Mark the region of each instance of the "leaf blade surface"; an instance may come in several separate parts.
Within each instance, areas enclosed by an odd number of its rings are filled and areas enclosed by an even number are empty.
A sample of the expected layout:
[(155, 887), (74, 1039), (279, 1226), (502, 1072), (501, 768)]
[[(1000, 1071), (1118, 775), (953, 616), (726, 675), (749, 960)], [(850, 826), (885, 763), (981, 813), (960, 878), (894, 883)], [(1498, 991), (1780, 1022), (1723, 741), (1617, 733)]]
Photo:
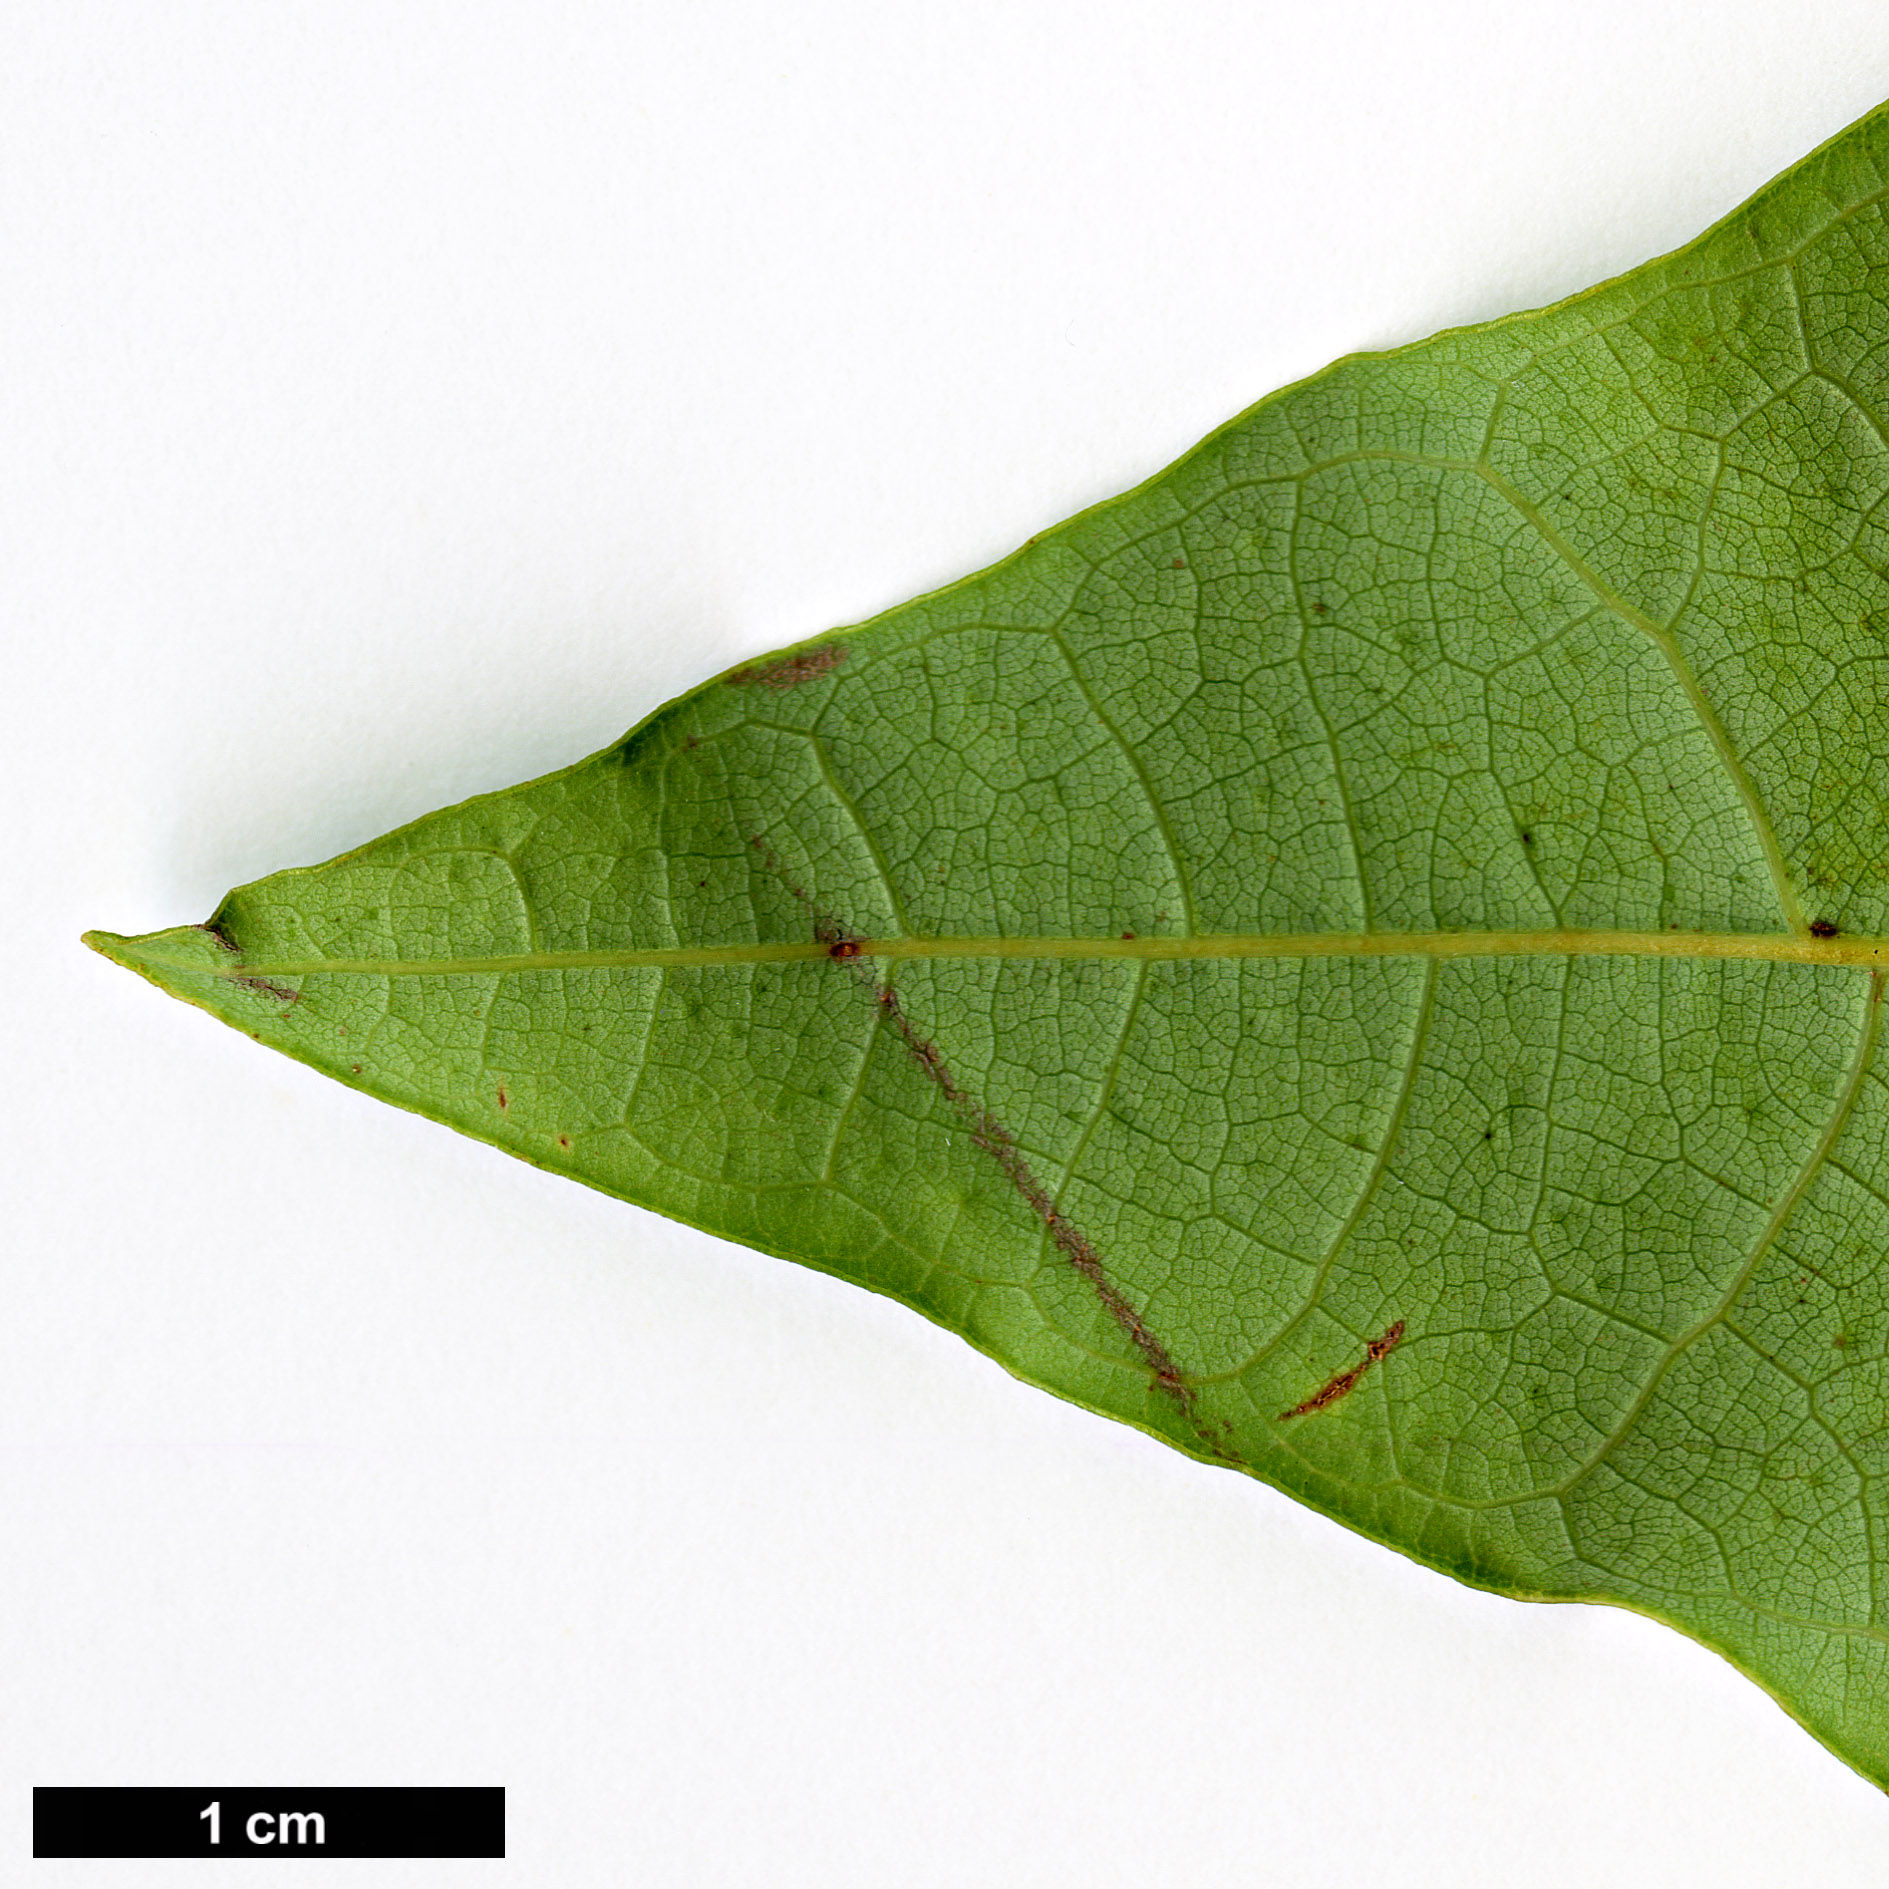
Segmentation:
[(1666, 1617), (1736, 1659), (1851, 1763), (1889, 1779), (1876, 1458), (1883, 1433), (1889, 1094), (1879, 1062), (1877, 941), (1889, 933), (1889, 747), (1877, 730), (1889, 612), (1881, 539), (1889, 131), (1872, 115), (1686, 250), (1559, 306), (1337, 366), (1262, 403), (1162, 475), (945, 592), (707, 684), (575, 769), (435, 815), (333, 862), (238, 889), (208, 927), (98, 944), (158, 983), (332, 1075), (623, 1197), (900, 1297), (1046, 1388), (1271, 1481), (1426, 1562), (1506, 1593), (1619, 1601)]

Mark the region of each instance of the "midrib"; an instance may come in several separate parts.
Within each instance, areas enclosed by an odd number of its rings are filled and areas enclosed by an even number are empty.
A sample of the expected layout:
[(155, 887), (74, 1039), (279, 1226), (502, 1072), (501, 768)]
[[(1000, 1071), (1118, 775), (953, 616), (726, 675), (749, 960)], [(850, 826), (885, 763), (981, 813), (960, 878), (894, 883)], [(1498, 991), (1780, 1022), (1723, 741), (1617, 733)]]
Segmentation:
[(237, 959), (212, 974), (233, 981), (328, 975), (412, 977), (635, 968), (677, 968), (807, 962), (827, 958), (890, 960), (927, 958), (1166, 961), (1203, 959), (1556, 957), (1561, 956), (1747, 960), (1837, 966), (1889, 966), (1889, 939), (1784, 933), (1631, 932), (1590, 930), (1244, 934), (1137, 937), (920, 936), (851, 940), (837, 947), (816, 941), (692, 946), (610, 951), (537, 952), (442, 959)]

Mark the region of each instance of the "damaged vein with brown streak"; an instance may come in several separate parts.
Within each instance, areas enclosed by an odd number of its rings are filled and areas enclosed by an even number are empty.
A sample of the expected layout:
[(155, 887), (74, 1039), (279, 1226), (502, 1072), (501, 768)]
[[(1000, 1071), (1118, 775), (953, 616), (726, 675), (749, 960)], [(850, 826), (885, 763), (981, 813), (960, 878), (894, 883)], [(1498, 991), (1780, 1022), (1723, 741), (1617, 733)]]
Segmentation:
[(1278, 1421), (1283, 1422), (1323, 1410), (1348, 1395), (1374, 1364), (1380, 1362), (1401, 1340), (1405, 1331), (1405, 1322), (1399, 1319), (1379, 1337), (1368, 1342), (1365, 1357), (1358, 1364), (1335, 1375), (1317, 1391), (1299, 1404), (1279, 1414)]
[(760, 835), (750, 841), (768, 867), (811, 914), (815, 941), (832, 961), (845, 965), (868, 991), (881, 1017), (893, 1029), (911, 1059), (949, 1103), (977, 1148), (992, 1160), (1045, 1229), (1052, 1243), (1084, 1281), (1151, 1371), (1153, 1383), (1177, 1407), (1205, 1448), (1223, 1461), (1244, 1465), (1231, 1443), (1228, 1425), (1209, 1426), (1199, 1413), (1197, 1391), (1142, 1315), (1111, 1279), (1091, 1240), (1063, 1214), (1026, 1160), (1012, 1133), (956, 1080), (936, 1044), (917, 1031), (888, 978), (879, 977), (864, 954), (866, 939), (814, 904), (808, 892), (788, 876), (779, 857)]

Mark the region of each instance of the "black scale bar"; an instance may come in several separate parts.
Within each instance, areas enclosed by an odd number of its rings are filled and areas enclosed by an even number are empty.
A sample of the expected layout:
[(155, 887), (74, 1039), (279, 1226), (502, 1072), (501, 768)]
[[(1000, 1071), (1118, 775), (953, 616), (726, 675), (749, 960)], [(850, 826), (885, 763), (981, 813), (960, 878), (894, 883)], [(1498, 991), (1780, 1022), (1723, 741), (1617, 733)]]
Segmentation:
[(219, 1857), (467, 1858), (505, 1856), (504, 1788), (239, 1788), (37, 1787), (33, 1792), (35, 1857)]

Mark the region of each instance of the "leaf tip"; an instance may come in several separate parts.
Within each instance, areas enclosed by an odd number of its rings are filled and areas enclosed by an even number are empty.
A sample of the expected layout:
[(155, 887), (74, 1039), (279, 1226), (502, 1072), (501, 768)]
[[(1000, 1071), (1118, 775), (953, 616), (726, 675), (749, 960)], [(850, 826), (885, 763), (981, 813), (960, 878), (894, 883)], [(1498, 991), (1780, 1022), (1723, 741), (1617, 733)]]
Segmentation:
[(82, 933), (81, 942), (109, 960), (141, 976), (173, 994), (182, 995), (180, 980), (197, 980), (224, 967), (231, 947), (220, 935), (203, 926), (187, 926), (135, 936), (94, 929)]

